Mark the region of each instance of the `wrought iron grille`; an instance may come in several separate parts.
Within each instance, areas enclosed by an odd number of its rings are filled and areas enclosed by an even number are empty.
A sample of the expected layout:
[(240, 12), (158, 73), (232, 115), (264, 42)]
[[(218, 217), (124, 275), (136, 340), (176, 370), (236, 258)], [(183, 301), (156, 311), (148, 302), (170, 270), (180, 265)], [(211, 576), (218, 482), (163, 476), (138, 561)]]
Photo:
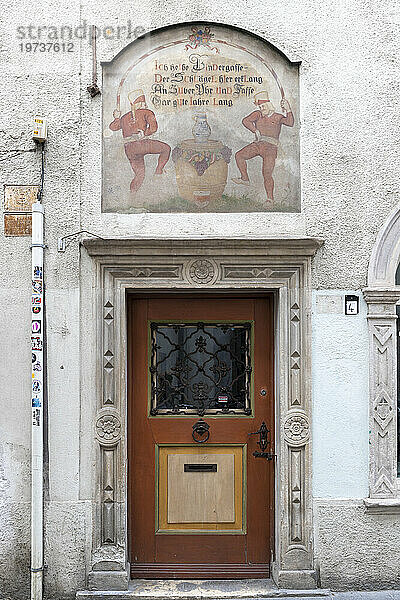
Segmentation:
[(251, 341), (252, 323), (169, 323), (151, 322), (151, 361), (150, 365), (151, 387), (151, 415), (168, 414), (196, 414), (200, 416), (207, 414), (251, 414), (251, 384), (252, 362)]

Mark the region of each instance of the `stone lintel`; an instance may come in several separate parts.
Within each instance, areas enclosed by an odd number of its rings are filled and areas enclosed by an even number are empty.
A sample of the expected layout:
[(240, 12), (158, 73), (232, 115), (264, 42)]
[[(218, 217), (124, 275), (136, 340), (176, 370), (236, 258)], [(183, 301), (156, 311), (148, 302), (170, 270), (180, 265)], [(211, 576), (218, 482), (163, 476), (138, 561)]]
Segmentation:
[(278, 256), (282, 254), (303, 257), (312, 257), (323, 244), (323, 240), (319, 238), (307, 237), (295, 237), (281, 238), (277, 237), (259, 238), (181, 238), (177, 239), (169, 238), (136, 238), (128, 239), (113, 238), (103, 239), (95, 238), (84, 239), (81, 243), (92, 257), (103, 257), (141, 255), (156, 252), (156, 254), (163, 254), (162, 250), (173, 248), (178, 255), (192, 254), (194, 248), (200, 250), (206, 254), (210, 251), (214, 256), (221, 251), (226, 255), (230, 249), (234, 254), (243, 252), (246, 254), (250, 251), (252, 255), (259, 254), (263, 256)]

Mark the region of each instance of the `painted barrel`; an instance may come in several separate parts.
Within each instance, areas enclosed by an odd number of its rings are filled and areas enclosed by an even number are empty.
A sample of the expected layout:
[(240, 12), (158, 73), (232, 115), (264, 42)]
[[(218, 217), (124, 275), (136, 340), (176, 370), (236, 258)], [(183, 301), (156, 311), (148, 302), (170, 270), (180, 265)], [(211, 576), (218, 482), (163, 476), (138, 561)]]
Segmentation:
[(215, 157), (210, 165), (200, 174), (198, 169), (194, 166), (194, 159), (189, 161), (185, 156), (178, 157), (175, 161), (176, 178), (179, 194), (182, 198), (195, 203), (200, 206), (206, 206), (211, 201), (220, 199), (224, 191), (226, 185), (228, 172), (228, 164), (225, 159), (221, 156), (221, 150), (226, 147), (219, 141), (209, 140), (206, 142), (198, 143), (193, 139), (182, 141), (179, 146), (187, 156), (198, 157), (198, 165), (204, 156)]

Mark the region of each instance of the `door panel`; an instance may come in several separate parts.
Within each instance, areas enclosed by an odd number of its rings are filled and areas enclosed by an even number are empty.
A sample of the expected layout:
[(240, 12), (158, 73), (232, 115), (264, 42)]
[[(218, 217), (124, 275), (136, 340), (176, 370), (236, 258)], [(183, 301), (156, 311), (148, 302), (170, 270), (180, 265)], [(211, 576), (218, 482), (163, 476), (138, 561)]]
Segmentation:
[[(129, 523), (132, 577), (268, 577), (273, 519), (274, 462), (252, 456), (259, 438), (250, 434), (257, 431), (263, 421), (271, 431), (271, 448), (273, 452), (273, 298), (187, 297), (131, 299), (128, 328), (129, 350), (128, 372), (129, 378), (128, 426), (129, 458)], [(203, 436), (198, 436), (192, 426), (203, 420), (209, 428)]]

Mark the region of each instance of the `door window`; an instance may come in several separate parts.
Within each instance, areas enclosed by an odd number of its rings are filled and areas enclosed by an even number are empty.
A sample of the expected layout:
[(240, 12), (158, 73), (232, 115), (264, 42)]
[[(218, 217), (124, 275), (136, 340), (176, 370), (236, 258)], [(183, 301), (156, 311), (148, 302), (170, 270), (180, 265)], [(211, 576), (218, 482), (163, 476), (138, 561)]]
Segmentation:
[(151, 382), (151, 415), (184, 414), (196, 414), (202, 416), (206, 414), (240, 414), (251, 415), (252, 341), (252, 322), (212, 323), (194, 322), (175, 323), (150, 322), (151, 342), (150, 376)]

